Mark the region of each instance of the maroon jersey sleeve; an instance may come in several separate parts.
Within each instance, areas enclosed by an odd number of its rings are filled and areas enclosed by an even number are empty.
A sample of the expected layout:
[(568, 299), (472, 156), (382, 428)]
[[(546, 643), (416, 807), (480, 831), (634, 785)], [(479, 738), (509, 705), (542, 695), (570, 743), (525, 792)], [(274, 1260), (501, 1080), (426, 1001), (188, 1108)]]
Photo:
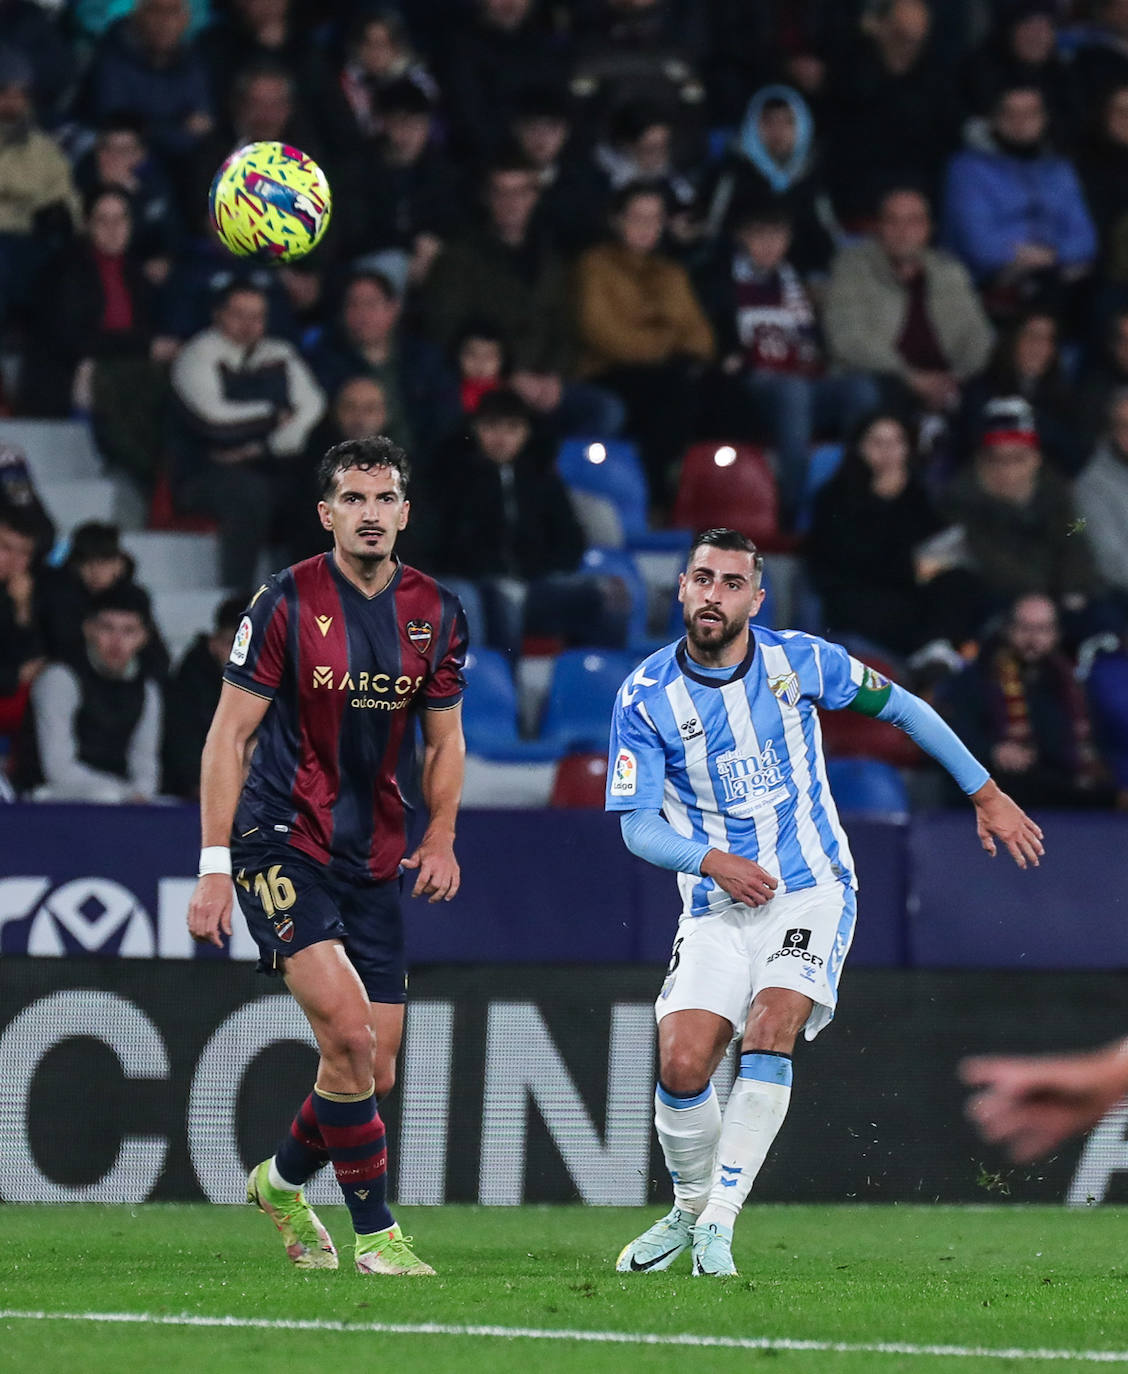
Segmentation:
[(278, 578), (273, 578), (254, 595), (240, 622), (224, 672), (224, 680), (266, 699), (272, 699), (281, 682), (284, 668), (289, 610), (284, 588)]
[(458, 598), (442, 588), (443, 612), (440, 641), (434, 668), (423, 688), (423, 703), (426, 709), (440, 710), (453, 708), (461, 702), (465, 685), (464, 670), (468, 646), (468, 633), (465, 615)]

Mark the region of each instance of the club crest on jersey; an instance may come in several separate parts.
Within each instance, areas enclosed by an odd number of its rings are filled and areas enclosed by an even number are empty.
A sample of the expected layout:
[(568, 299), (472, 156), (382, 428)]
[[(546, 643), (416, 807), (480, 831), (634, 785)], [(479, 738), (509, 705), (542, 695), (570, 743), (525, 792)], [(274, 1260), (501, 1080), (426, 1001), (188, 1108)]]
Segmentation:
[(433, 626), (429, 621), (418, 619), (411, 619), (406, 626), (406, 633), (409, 640), (420, 653), (425, 653), (431, 643), (433, 635)]
[(238, 666), (243, 666), (246, 662), (251, 642), (253, 629), (252, 622), (249, 616), (244, 616), (240, 622), (235, 635), (230, 655), (230, 662)]
[(769, 679), (769, 689), (777, 698), (785, 704), (792, 707), (796, 706), (800, 700), (801, 692), (799, 677), (795, 670), (785, 674)]
[(635, 796), (637, 785), (637, 763), (633, 752), (626, 748), (621, 748), (616, 755), (612, 772), (612, 779), (609, 791), (611, 796)]
[(294, 924), (292, 919), (287, 918), (276, 923), (275, 928), (276, 934), (281, 941), (288, 943), (292, 941), (294, 932)]

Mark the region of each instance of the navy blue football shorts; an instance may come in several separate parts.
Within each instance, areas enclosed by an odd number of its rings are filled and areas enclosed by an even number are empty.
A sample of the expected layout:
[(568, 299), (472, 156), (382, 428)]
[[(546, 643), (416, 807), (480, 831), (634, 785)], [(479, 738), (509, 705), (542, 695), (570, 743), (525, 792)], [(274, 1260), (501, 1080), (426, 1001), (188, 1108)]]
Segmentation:
[(291, 847), (234, 838), (231, 849), (235, 891), (241, 911), (260, 952), (259, 969), (270, 974), (283, 972), (283, 960), (314, 944), (330, 939), (340, 939), (372, 1002), (395, 1003), (406, 1001), (406, 974), (399, 876), (380, 883), (346, 878)]

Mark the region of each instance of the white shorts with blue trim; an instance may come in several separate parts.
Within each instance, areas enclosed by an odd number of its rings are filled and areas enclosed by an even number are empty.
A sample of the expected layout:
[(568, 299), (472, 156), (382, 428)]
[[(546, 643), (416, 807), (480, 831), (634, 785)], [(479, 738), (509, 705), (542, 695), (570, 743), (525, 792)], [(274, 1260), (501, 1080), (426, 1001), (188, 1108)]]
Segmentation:
[(730, 1021), (736, 1035), (742, 1035), (751, 1001), (763, 988), (787, 988), (813, 999), (814, 1006), (804, 1028), (805, 1039), (812, 1040), (834, 1016), (841, 970), (852, 941), (856, 914), (856, 893), (845, 884), (833, 883), (776, 895), (766, 906), (755, 908), (736, 903), (714, 915), (681, 918), (667, 975), (655, 1004), (657, 1021), (672, 1012), (693, 1009), (710, 1011)]

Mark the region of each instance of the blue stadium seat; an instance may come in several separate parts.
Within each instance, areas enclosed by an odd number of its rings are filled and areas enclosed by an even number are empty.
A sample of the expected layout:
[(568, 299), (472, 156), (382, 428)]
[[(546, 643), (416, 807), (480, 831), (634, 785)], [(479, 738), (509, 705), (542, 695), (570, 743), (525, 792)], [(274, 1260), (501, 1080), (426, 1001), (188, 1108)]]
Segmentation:
[(540, 736), (541, 741), (552, 746), (561, 753), (606, 750), (611, 716), (615, 695), (623, 681), (637, 666), (637, 657), (629, 652), (594, 649), (572, 649), (561, 652), (554, 666)]
[[(777, 628), (775, 619), (776, 609), (772, 586), (767, 565), (765, 565), (762, 583), (765, 593), (765, 598), (758, 615), (752, 624), (771, 628)], [(667, 625), (667, 642), (681, 638), (685, 632), (683, 613), (683, 608), (675, 590), (672, 600)]]
[(467, 687), (463, 701), (463, 722), (468, 752), (498, 762), (543, 762), (557, 758), (560, 751), (541, 741), (526, 741), (520, 738), (517, 727), (518, 707), (516, 690), (506, 657), (498, 649), (473, 649), (467, 656), (466, 669)]
[(813, 519), (814, 500), (818, 491), (838, 470), (845, 453), (844, 445), (836, 443), (827, 443), (816, 446), (811, 452), (802, 496), (796, 522), (797, 533), (808, 533)]
[(649, 489), (636, 446), (628, 441), (613, 439), (587, 439), (571, 438), (563, 441), (558, 452), (557, 469), (565, 485), (603, 497), (614, 505), (619, 514), (623, 530), (628, 540), (647, 531)]
[(888, 763), (862, 758), (827, 759), (827, 774), (832, 794), (839, 812), (872, 815), (906, 814), (910, 808), (908, 793), (898, 770)]
[(628, 644), (632, 650), (637, 649), (641, 652), (650, 652), (647, 634), (648, 608), (648, 595), (645, 582), (632, 555), (627, 550), (617, 549), (592, 548), (586, 551), (581, 564), (582, 571), (620, 579), (625, 583), (631, 599), (631, 609), (627, 627)]

